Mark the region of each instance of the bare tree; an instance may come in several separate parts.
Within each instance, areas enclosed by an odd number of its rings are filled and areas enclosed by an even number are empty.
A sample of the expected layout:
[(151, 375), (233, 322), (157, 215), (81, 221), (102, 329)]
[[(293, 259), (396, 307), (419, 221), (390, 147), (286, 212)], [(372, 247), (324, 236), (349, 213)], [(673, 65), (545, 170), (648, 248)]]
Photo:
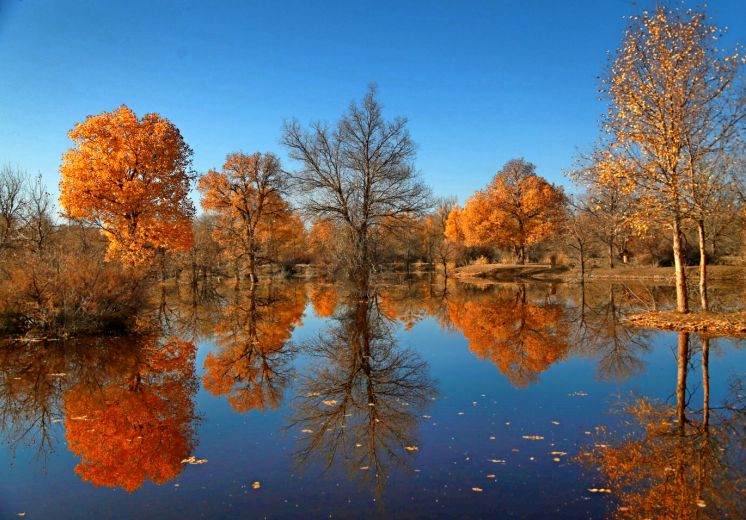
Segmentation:
[(26, 203), (26, 196), (27, 174), (19, 168), (5, 165), (0, 168), (0, 251), (9, 248), (18, 237), (22, 224)]
[(309, 130), (302, 129), (297, 121), (285, 123), (282, 142), (288, 148), (290, 157), (300, 163), (300, 169), (293, 174), (298, 193), (302, 194), (305, 212), (314, 217), (331, 220), (341, 225), (346, 234), (349, 250), (350, 275), (355, 278), (367, 280), (373, 266), (371, 241), (377, 229), (400, 218), (421, 213), (430, 205), (430, 192), (420, 179), (414, 167), (415, 147), (409, 136), (405, 118), (396, 118), (390, 121), (383, 120), (381, 104), (377, 101), (375, 87), (371, 87), (360, 104), (352, 103), (347, 112), (333, 128), (319, 122), (313, 123)]
[(31, 249), (39, 255), (46, 249), (54, 229), (53, 211), (54, 205), (50, 195), (42, 180), (40, 174), (29, 187), (27, 195), (27, 205), (25, 216), (26, 239)]

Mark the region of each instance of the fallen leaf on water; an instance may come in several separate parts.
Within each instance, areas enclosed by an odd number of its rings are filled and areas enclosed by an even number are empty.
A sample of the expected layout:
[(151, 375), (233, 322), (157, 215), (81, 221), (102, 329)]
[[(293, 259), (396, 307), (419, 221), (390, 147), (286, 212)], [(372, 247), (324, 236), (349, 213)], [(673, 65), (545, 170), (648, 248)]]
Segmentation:
[(413, 452), (417, 451), (420, 449), (416, 446), (406, 446), (404, 449), (408, 451)]
[(337, 404), (337, 400), (333, 400), (326, 400), (322, 401), (324, 405), (331, 407)]
[(422, 417), (426, 419), (430, 419), (433, 417), (429, 415), (423, 415)]
[(313, 430), (309, 429), (303, 429), (302, 428), (301, 433), (313, 433)]
[(476, 487), (472, 487), (472, 491), (477, 492), (482, 492), (483, 490), (482, 488)]
[(88, 420), (87, 415), (83, 416), (79, 416), (73, 417), (70, 419), (75, 420)]
[(369, 466), (362, 466), (358, 469), (363, 470), (368, 470), (369, 468)]
[(561, 456), (563, 456), (567, 454), (567, 452), (559, 451), (554, 451), (550, 452), (550, 455)]
[(261, 485), (259, 481), (256, 481), (251, 484), (252, 489), (260, 489)]
[(496, 437), (495, 436), (491, 436), (490, 435), (489, 440), (496, 440)]
[(489, 474), (485, 476), (488, 478), (496, 478), (496, 475), (494, 474)]
[(611, 493), (611, 490), (606, 488), (589, 488), (588, 491), (592, 493)]
[(544, 438), (543, 436), (535, 435), (524, 435), (523, 438), (529, 440), (544, 440)]
[(357, 448), (364, 446), (360, 443), (356, 443), (356, 445), (354, 446), (359, 447)]
[(489, 459), (488, 458), (489, 462), (495, 463), (499, 463), (503, 464), (507, 462), (506, 461), (501, 459)]
[(375, 406), (375, 403), (370, 402), (369, 404), (368, 402), (368, 406)]
[(53, 418), (51, 422), (53, 423), (57, 423), (62, 422), (62, 419), (57, 418)]
[(561, 423), (558, 421), (554, 421), (554, 420), (550, 422), (554, 425), (558, 425)]
[(697, 506), (701, 508), (705, 508), (706, 507), (706, 503), (704, 500), (700, 499), (698, 499), (696, 503)]
[(464, 412), (458, 412), (457, 415), (464, 415)]
[(568, 394), (568, 395), (572, 397), (584, 397), (588, 395), (586, 392), (582, 391), (578, 391)]
[(316, 397), (321, 395), (320, 392), (312, 392), (307, 394), (307, 397)]
[(555, 462), (559, 462), (562, 460), (558, 457), (554, 457), (553, 460)]
[(193, 455), (188, 458), (181, 461), (181, 465), (186, 463), (191, 464), (204, 464), (208, 462), (208, 460), (206, 459), (198, 459)]
[(608, 448), (608, 445), (606, 444), (597, 443), (596, 442), (595, 447), (600, 448)]
[(584, 434), (587, 435), (591, 435), (591, 432), (589, 431), (585, 431)]

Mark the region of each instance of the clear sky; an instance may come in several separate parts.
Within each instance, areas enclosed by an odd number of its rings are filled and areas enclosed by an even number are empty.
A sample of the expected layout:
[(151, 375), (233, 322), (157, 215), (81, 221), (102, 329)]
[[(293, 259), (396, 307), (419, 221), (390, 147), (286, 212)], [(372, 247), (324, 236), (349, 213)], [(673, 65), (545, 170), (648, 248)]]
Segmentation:
[[(139, 115), (157, 111), (177, 125), (194, 152), (194, 165), (199, 172), (222, 165), (225, 154), (234, 151), (272, 151), (285, 158), (285, 150), (278, 144), (284, 119), (336, 121), (352, 100), (361, 98), (370, 82), (377, 83), (386, 116), (405, 115), (418, 149), (417, 165), (437, 195), (456, 194), (462, 203), (474, 190), (483, 187), (508, 158), (523, 157), (537, 165), (538, 173), (557, 183), (565, 183), (562, 172), (570, 167), (578, 149), (586, 149), (596, 138), (603, 105), (598, 98), (598, 77), (607, 62), (607, 51), (618, 47), (624, 26), (623, 16), (638, 12), (631, 0), (463, 1), (226, 1), (0, 0), (0, 164), (9, 163), (42, 175), (56, 197), (60, 156), (71, 144), (65, 133), (86, 116), (127, 104)], [(718, 25), (730, 27), (728, 40), (746, 42), (746, 0), (711, 0), (708, 11)]]

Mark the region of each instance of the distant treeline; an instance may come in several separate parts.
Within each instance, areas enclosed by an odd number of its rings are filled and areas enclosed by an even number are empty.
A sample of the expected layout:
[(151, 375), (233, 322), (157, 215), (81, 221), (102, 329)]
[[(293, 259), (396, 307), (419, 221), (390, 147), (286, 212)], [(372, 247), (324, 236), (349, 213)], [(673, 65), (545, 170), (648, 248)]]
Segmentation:
[[(415, 167), (416, 149), (403, 118), (384, 119), (374, 86), (333, 125), (316, 122), (304, 127), (294, 119), (283, 126), (281, 141), (294, 167), (287, 171), (273, 152), (229, 153), (222, 167), (199, 175), (192, 168), (192, 151), (173, 122), (153, 112), (140, 117), (126, 106), (86, 118), (68, 133), (74, 146), (62, 156), (59, 213), (39, 179), (32, 179), (19, 168), (5, 166), (0, 172), (0, 327), (10, 330), (46, 330), (79, 333), (129, 327), (147, 299), (142, 294), (153, 281), (174, 279), (197, 286), (228, 278), (254, 285), (263, 272), (294, 275), (302, 263), (354, 281), (362, 294), (368, 291), (372, 274), (388, 268), (410, 272), (416, 264), (447, 279), (451, 267), (472, 263), (539, 262), (575, 264), (582, 279), (587, 264), (614, 267), (617, 263), (675, 267), (678, 312), (690, 310), (685, 265), (699, 262), (700, 309), (707, 310), (707, 263), (742, 262), (745, 209), (743, 56), (716, 48), (718, 29), (711, 25), (703, 12), (662, 6), (630, 19), (620, 47), (612, 57), (601, 86), (608, 103), (599, 143), (568, 174), (581, 193), (571, 196), (536, 173), (534, 165), (521, 158), (508, 161), (485, 189), (476, 192), (461, 208), (453, 198), (434, 199)], [(200, 217), (188, 195), (195, 186), (199, 192)]]

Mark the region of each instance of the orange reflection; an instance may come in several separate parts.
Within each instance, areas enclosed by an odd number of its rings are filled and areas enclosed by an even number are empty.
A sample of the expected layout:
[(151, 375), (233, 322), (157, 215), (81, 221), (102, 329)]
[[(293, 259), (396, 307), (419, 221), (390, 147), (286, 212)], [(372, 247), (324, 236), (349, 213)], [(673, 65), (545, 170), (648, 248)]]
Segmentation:
[(120, 487), (130, 492), (136, 491), (147, 479), (160, 485), (177, 476), (183, 468), (181, 461), (189, 456), (194, 446), (193, 440), (195, 415), (193, 398), (197, 388), (194, 369), (195, 345), (172, 338), (161, 347), (151, 341), (137, 347), (139, 355), (130, 367), (116, 374), (109, 374), (99, 385), (79, 383), (69, 389), (64, 396), (64, 413), (68, 448), (82, 460), (74, 470), (84, 480), (99, 486)]
[(231, 407), (237, 412), (245, 412), (255, 409), (261, 410), (277, 408), (282, 398), (282, 392), (289, 379), (291, 369), (290, 365), (294, 352), (288, 342), (295, 326), (299, 324), (305, 307), (304, 289), (291, 285), (256, 285), (244, 292), (236, 294), (235, 300), (225, 308), (214, 330), (218, 349), (208, 354), (204, 363), (203, 385), (215, 396), (227, 396)]
[(324, 318), (332, 316), (337, 306), (337, 291), (333, 284), (320, 284), (312, 287), (310, 291), (310, 297), (314, 312), (320, 317)]
[(454, 293), (447, 302), (448, 312), (455, 327), (460, 330), (469, 341), (469, 347), (480, 359), (489, 359), (515, 386), (526, 386), (537, 381), (537, 374), (565, 357), (568, 351), (567, 337), (568, 327), (564, 319), (564, 311), (562, 306), (547, 299), (529, 299), (525, 286), (518, 286), (514, 289), (505, 288), (493, 291)]

